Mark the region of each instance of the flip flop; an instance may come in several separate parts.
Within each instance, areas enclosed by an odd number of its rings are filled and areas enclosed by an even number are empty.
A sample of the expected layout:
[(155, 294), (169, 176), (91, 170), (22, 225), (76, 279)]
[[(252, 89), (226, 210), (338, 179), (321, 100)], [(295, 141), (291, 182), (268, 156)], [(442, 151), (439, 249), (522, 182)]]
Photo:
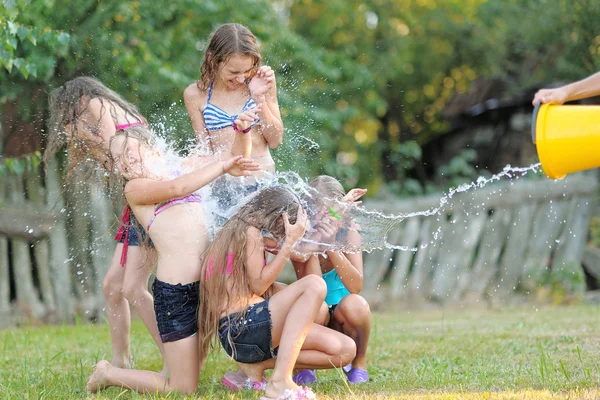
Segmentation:
[(352, 368), (351, 370), (346, 373), (348, 381), (349, 382), (355, 384), (359, 384), (367, 382), (369, 380), (369, 376), (367, 371), (359, 368)]
[(252, 381), (248, 378), (246, 378), (241, 376), (237, 373), (233, 371), (227, 371), (224, 375), (221, 381), (225, 386), (232, 390), (236, 391), (245, 390), (249, 390), (264, 391), (266, 387), (267, 382), (265, 378), (260, 382)]
[(317, 398), (315, 394), (312, 389), (304, 386), (300, 386), (298, 390), (296, 391), (290, 389), (286, 389), (284, 393), (279, 396), (274, 398), (263, 396), (261, 396), (259, 400), (316, 400)]
[(293, 376), (293, 380), (296, 384), (301, 385), (308, 385), (316, 383), (317, 379), (315, 370), (305, 369), (306, 370), (302, 370)]

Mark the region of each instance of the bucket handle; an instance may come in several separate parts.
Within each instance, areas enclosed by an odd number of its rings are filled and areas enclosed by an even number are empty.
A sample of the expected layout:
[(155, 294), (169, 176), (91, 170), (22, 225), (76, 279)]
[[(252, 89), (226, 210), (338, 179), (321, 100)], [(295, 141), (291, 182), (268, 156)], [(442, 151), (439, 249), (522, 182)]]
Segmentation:
[(534, 108), (532, 116), (532, 122), (531, 127), (532, 131), (531, 133), (532, 137), (532, 141), (535, 145), (536, 141), (536, 134), (537, 116), (540, 108), (542, 104), (541, 102), (537, 102), (534, 107)]

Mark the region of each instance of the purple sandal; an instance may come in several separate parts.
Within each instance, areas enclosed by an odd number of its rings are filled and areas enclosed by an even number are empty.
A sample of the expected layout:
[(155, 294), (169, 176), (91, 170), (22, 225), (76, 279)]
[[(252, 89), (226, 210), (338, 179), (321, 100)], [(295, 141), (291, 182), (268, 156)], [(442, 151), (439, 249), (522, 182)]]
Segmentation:
[(265, 378), (263, 378), (262, 382), (252, 381), (248, 378), (242, 377), (238, 373), (231, 371), (227, 371), (224, 375), (221, 381), (225, 386), (232, 390), (238, 391), (241, 390), (249, 390), (264, 391), (266, 387), (267, 382)]
[(369, 380), (369, 376), (367, 371), (362, 369), (357, 368), (353, 368), (346, 372), (347, 378), (349, 382), (355, 384), (359, 384), (367, 382)]
[(305, 369), (306, 370), (302, 370), (293, 376), (293, 381), (298, 385), (308, 385), (316, 383), (317, 379), (315, 370)]

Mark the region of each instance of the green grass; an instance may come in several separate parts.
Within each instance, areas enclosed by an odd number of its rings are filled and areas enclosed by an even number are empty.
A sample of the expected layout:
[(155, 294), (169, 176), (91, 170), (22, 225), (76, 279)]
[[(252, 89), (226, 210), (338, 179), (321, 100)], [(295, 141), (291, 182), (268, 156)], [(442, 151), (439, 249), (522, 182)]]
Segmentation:
[[(599, 308), (591, 306), (572, 306), (563, 308), (533, 308), (492, 311), (402, 312), (375, 315), (369, 354), (370, 383), (357, 387), (347, 387), (338, 370), (318, 371), (319, 382), (313, 389), (323, 399), (371, 398), (426, 399), (525, 399), (556, 398), (587, 399), (600, 398), (600, 323)], [(30, 326), (0, 331), (0, 399), (57, 399), (94, 397), (85, 393), (83, 389), (96, 361), (110, 357), (109, 331), (106, 324), (65, 326)], [(227, 390), (219, 383), (222, 374), (235, 365), (222, 352), (211, 357), (201, 375), (199, 387), (194, 398), (257, 399), (258, 393), (246, 392), (234, 393)], [(132, 330), (132, 350), (137, 368), (158, 370), (163, 365), (158, 352), (142, 324), (135, 321)], [(117, 388), (112, 388), (97, 395), (100, 399), (145, 399), (162, 398), (157, 395), (141, 395)], [(175, 399), (184, 397), (172, 394), (164, 397)]]

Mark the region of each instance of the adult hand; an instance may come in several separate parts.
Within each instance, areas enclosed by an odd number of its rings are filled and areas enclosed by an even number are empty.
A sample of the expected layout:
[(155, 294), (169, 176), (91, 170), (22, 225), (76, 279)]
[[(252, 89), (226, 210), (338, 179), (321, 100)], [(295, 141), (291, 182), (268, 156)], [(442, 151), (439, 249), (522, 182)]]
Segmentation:
[(540, 89), (534, 96), (532, 103), (534, 106), (538, 103), (547, 103), (562, 104), (568, 100), (568, 93), (563, 86), (558, 88), (550, 89)]

